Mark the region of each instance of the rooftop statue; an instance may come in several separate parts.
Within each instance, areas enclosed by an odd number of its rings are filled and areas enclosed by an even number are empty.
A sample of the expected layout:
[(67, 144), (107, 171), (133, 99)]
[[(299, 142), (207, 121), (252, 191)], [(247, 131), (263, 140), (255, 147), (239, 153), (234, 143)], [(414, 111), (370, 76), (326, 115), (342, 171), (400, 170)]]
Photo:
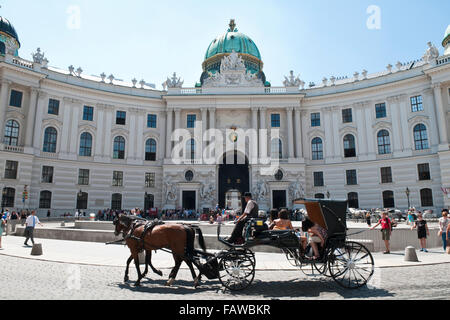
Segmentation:
[(175, 71), (171, 79), (169, 78), (163, 83), (163, 87), (166, 88), (166, 87), (171, 88), (182, 88), (182, 86), (184, 83), (184, 81), (181, 81), (181, 78), (177, 78), (176, 72)]
[(428, 48), (424, 56), (423, 55), (423, 60), (428, 63), (429, 63), (434, 59), (438, 58), (440, 54), (439, 55), (439, 50), (430, 42), (428, 42)]
[(302, 86), (302, 81), (300, 79), (298, 75), (297, 78), (295, 78), (294, 73), (294, 71), (290, 71), (290, 75), (289, 78), (285, 76), (285, 80), (283, 83), (285, 87), (299, 87), (301, 84)]

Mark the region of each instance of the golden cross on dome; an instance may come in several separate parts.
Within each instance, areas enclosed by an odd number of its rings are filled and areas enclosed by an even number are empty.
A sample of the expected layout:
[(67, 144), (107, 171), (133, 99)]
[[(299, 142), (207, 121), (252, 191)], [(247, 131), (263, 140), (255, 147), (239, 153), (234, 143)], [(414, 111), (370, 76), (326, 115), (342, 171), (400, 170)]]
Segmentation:
[(235, 19), (231, 19), (230, 22), (229, 26), (230, 28), (230, 32), (234, 32), (235, 28), (236, 28)]

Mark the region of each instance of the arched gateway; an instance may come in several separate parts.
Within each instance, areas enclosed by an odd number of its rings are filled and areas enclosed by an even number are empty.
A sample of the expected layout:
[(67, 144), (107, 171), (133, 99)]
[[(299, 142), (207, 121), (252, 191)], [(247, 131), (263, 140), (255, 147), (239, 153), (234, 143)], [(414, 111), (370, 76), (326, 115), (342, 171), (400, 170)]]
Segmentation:
[(218, 172), (219, 184), (218, 188), (219, 192), (219, 206), (222, 208), (227, 208), (227, 206), (230, 202), (235, 203), (232, 199), (227, 200), (227, 195), (230, 197), (240, 195), (241, 199), (240, 203), (242, 207), (240, 209), (242, 213), (242, 209), (246, 204), (243, 198), (244, 193), (250, 191), (250, 168), (248, 158), (241, 153), (235, 151), (223, 155), (223, 160), (219, 166)]

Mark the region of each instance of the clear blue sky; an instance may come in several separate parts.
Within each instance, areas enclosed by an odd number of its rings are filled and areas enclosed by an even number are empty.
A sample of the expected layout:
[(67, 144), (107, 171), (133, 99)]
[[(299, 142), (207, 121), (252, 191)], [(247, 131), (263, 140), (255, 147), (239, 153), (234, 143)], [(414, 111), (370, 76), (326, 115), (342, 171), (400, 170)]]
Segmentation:
[[(312, 80), (319, 84), (323, 77), (352, 76), (354, 72), (366, 69), (371, 73), (384, 70), (387, 64), (395, 65), (397, 61), (405, 62), (421, 58), (426, 49), (427, 42), (432, 41), (443, 54), (441, 43), (445, 31), (450, 22), (450, 0), (411, 1), (401, 0), (388, 1), (364, 0), (307, 0), (243, 0), (237, 1), (197, 0), (170, 1), (136, 0), (121, 1), (115, 0), (43, 0), (39, 1), (23, 0), (0, 0), (0, 14), (10, 20), (18, 32), (22, 46), (19, 53), (22, 58), (31, 59), (31, 54), (38, 46), (44, 51), (52, 66), (67, 69), (68, 65), (81, 66), (86, 74), (98, 75), (104, 72), (125, 80), (144, 79), (160, 88), (163, 81), (175, 71), (185, 80), (185, 86), (193, 86), (199, 79), (202, 71), (201, 67), (207, 47), (213, 39), (227, 30), (230, 18), (235, 18), (238, 30), (251, 37), (260, 49), (267, 78), (275, 86), (281, 86), (284, 77), (292, 70), (308, 83)], [(369, 30), (366, 23), (370, 15), (366, 11), (370, 5), (377, 5), (381, 11), (381, 30)], [(80, 28), (68, 28), (68, 22), (74, 21), (68, 12), (69, 6), (77, 6), (80, 10)]]

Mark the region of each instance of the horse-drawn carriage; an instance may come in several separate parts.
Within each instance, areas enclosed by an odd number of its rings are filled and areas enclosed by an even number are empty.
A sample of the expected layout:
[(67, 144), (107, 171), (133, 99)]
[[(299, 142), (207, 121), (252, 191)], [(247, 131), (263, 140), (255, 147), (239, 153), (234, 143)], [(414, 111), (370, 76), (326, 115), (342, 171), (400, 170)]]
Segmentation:
[(295, 230), (278, 231), (266, 230), (264, 226), (265, 221), (261, 219), (252, 219), (245, 225), (245, 243), (241, 245), (232, 245), (220, 237), (221, 226), (218, 227), (218, 240), (229, 248), (214, 254), (206, 252), (200, 230), (199, 236), (203, 251), (193, 249), (187, 263), (195, 265), (201, 272), (198, 277), (192, 272), (197, 286), (203, 274), (209, 279), (218, 279), (225, 288), (234, 291), (242, 290), (250, 286), (255, 277), (256, 263), (255, 255), (251, 249), (257, 246), (269, 246), (277, 248), (284, 252), (290, 263), (308, 275), (322, 275), (333, 278), (340, 286), (351, 289), (359, 288), (367, 284), (374, 272), (374, 260), (369, 250), (362, 244), (347, 240), (347, 230), (346, 219), (347, 201), (310, 200), (300, 199), (293, 203), (305, 205), (308, 215), (308, 219), (327, 230), (327, 238), (324, 246), (320, 248), (320, 257), (314, 260), (309, 258), (303, 249), (299, 232)]

